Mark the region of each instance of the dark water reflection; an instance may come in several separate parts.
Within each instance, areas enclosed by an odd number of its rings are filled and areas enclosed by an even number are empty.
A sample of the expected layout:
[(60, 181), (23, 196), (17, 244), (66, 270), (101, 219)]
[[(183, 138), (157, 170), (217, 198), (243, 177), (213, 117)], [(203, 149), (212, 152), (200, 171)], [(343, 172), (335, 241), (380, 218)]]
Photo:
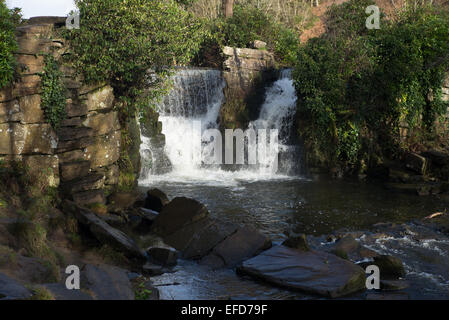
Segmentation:
[(227, 187), (207, 186), (198, 184), (178, 183), (160, 183), (150, 186), (160, 188), (172, 198), (179, 196), (192, 197), (204, 203), (208, 208), (212, 216), (237, 223), (252, 225), (276, 239), (282, 239), (284, 232), (293, 230), (315, 235), (326, 234), (345, 227), (350, 230), (364, 230), (379, 222), (396, 222), (401, 223), (424, 217), (432, 213), (444, 210), (447, 204), (432, 197), (421, 197), (388, 190), (379, 185), (368, 183), (340, 181), (295, 179), (291, 180), (246, 182), (242, 180), (238, 186)]
[[(447, 204), (433, 197), (422, 197), (390, 191), (377, 184), (349, 181), (294, 179), (286, 180), (252, 181), (239, 181), (231, 186), (204, 185), (200, 183), (160, 182), (142, 188), (155, 187), (160, 188), (171, 198), (182, 196), (194, 198), (205, 204), (213, 217), (236, 223), (254, 226), (271, 237), (276, 243), (285, 239), (285, 233), (292, 231), (318, 236), (342, 229), (350, 231), (367, 230), (375, 223), (384, 222), (406, 223), (446, 209)], [(209, 271), (193, 262), (181, 261), (175, 273), (153, 278), (165, 299), (226, 299), (230, 298), (259, 299), (311, 299), (318, 298), (276, 288), (236, 276), (234, 270)], [(418, 291), (425, 287), (433, 287), (432, 299), (440, 294), (447, 295), (447, 291), (438, 289), (430, 280), (423, 278), (419, 290), (412, 289), (412, 298), (422, 298)], [(349, 299), (363, 299), (364, 295), (355, 295)], [(434, 267), (436, 271), (441, 267), (447, 272), (447, 267), (443, 265)], [(413, 265), (414, 261), (404, 261), (409, 265)]]

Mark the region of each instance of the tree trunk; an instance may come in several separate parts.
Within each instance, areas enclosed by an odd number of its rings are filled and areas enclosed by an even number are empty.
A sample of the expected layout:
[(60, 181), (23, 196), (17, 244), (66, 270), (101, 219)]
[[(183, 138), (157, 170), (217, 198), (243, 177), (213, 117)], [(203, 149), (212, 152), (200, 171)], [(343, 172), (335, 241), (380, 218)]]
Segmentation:
[(223, 9), (225, 17), (225, 18), (229, 18), (233, 16), (233, 10), (234, 0), (222, 0), (223, 5)]

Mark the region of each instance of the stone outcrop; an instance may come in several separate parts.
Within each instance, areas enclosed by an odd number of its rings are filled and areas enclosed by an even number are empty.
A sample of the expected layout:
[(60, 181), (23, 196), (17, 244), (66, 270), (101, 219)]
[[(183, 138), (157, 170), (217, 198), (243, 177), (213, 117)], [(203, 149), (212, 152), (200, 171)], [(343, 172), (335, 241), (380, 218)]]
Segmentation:
[(117, 112), (113, 110), (115, 98), (112, 87), (102, 84), (86, 86), (74, 76), (75, 72), (65, 65), (61, 66), (63, 81), (67, 89), (67, 98), (66, 117), (56, 132), (47, 121), (41, 106), (41, 81), (40, 74), (44, 67), (44, 54), (51, 54), (57, 59), (70, 52), (69, 46), (55, 35), (55, 30), (64, 25), (65, 18), (53, 17), (37, 17), (29, 20), (27, 25), (17, 28), (17, 39), (19, 47), (16, 56), (20, 78), (12, 85), (0, 90), (0, 159), (20, 161), (26, 164), (32, 174), (39, 175), (52, 186), (60, 186), (67, 192), (66, 196), (84, 205), (106, 202), (102, 189), (118, 184), (119, 173), (117, 163), (120, 155), (121, 141), (120, 125)]
[(29, 290), (20, 284), (18, 282), (2, 273), (0, 273), (0, 300), (24, 300), (30, 298), (32, 294)]
[(253, 118), (258, 115), (258, 109), (262, 103), (264, 96), (265, 87), (274, 80), (275, 74), (274, 70), (276, 66), (273, 54), (265, 50), (242, 48), (224, 47), (223, 54), (225, 58), (223, 75), (227, 85), (224, 90), (225, 98), (225, 103), (221, 109), (220, 114), (220, 122), (223, 128), (245, 128), (248, 122)]
[(266, 281), (270, 283), (291, 289), (333, 298), (344, 296), (352, 293), (364, 290), (366, 277), (364, 270), (358, 266), (348, 261), (328, 253), (317, 251), (304, 251), (290, 248), (283, 246), (276, 246), (249, 260), (245, 261), (238, 270), (239, 273), (249, 275)]
[(64, 207), (64, 211), (73, 215), (81, 224), (86, 226), (95, 237), (102, 243), (110, 245), (131, 258), (144, 261), (146, 260), (145, 254), (131, 238), (121, 231), (112, 227), (89, 210), (82, 208), (71, 202), (66, 200), (63, 205)]

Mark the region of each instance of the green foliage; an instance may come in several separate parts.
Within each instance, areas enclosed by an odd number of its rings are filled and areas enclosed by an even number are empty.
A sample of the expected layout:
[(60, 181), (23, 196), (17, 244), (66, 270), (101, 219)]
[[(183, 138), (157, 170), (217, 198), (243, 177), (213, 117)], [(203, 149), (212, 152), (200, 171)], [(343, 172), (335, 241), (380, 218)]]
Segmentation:
[(15, 37), (15, 16), (13, 12), (7, 8), (4, 0), (0, 0), (0, 89), (4, 87), (9, 84), (13, 80), (15, 71), (16, 63), (13, 53), (17, 50), (17, 43)]
[(62, 81), (63, 74), (59, 70), (59, 66), (54, 57), (50, 55), (45, 55), (44, 62), (45, 62), (44, 71), (41, 75), (41, 85), (42, 89), (41, 100), (41, 107), (44, 111), (46, 119), (54, 129), (58, 129), (61, 123), (66, 118), (66, 89)]
[(299, 34), (295, 31), (279, 23), (256, 7), (247, 5), (248, 6), (236, 5), (234, 9), (234, 13), (233, 17), (226, 19), (221, 18), (214, 21), (211, 32), (213, 37), (219, 46), (245, 47), (249, 47), (254, 40), (261, 40), (267, 42), (268, 49), (274, 51), (277, 60), (283, 64), (287, 65), (291, 65), (295, 60), (299, 44)]
[(83, 76), (86, 83), (108, 82), (113, 86), (115, 94), (122, 102), (121, 109), (123, 114), (133, 116), (138, 106), (148, 106), (148, 102), (164, 93), (163, 86), (171, 66), (187, 64), (196, 53), (202, 38), (202, 22), (195, 19), (173, 0), (78, 0), (74, 2), (79, 7), (82, 22), (80, 29), (68, 31), (65, 36), (70, 39), (73, 53), (71, 60), (76, 68)]
[(37, 286), (32, 288), (33, 295), (32, 296), (30, 299), (31, 300), (44, 301), (51, 300), (55, 300), (55, 298), (51, 292), (47, 289), (45, 287), (39, 286)]
[(142, 283), (139, 283), (136, 290), (135, 291), (135, 300), (148, 300), (150, 297), (153, 291), (146, 289), (145, 284), (145, 282), (140, 282)]
[(328, 33), (311, 40), (299, 50), (297, 61), (293, 75), (298, 96), (298, 117), (302, 137), (317, 164), (333, 167), (337, 165), (347, 169), (361, 169), (363, 163), (377, 161), (385, 155), (392, 156), (399, 155), (404, 145), (399, 140), (399, 126), (407, 124), (410, 130), (419, 130), (423, 132), (432, 132), (435, 127), (435, 119), (445, 113), (449, 105), (441, 100), (441, 90), (444, 77), (444, 71), (449, 69), (449, 16), (447, 11), (427, 7), (417, 10), (404, 12), (398, 21), (388, 23), (381, 20), (381, 30), (368, 30), (365, 26), (366, 15), (361, 15), (370, 1), (352, 0), (337, 7), (331, 7), (328, 13)]

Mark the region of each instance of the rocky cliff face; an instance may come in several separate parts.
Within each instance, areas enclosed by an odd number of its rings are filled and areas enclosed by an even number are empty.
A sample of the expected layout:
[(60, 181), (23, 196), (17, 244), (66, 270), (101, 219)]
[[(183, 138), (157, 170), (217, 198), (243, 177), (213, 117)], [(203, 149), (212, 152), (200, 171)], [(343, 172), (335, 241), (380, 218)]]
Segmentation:
[(112, 88), (104, 83), (87, 87), (74, 77), (74, 71), (64, 65), (61, 69), (64, 75), (63, 81), (67, 89), (67, 115), (59, 129), (55, 131), (48, 122), (41, 107), (41, 73), (44, 67), (44, 54), (51, 54), (57, 59), (70, 51), (67, 44), (56, 36), (55, 30), (63, 25), (65, 18), (48, 18), (44, 19), (31, 19), (28, 24), (17, 29), (17, 37), (19, 48), (17, 55), (20, 76), (17, 82), (6, 88), (0, 90), (0, 159), (19, 161), (27, 166), (31, 174), (47, 179), (51, 186), (59, 186), (70, 197), (80, 204), (105, 203), (103, 188), (117, 185), (119, 173), (117, 163), (120, 155), (121, 135), (118, 113), (113, 110), (115, 97)]
[(225, 103), (220, 112), (220, 122), (223, 128), (244, 128), (258, 113), (257, 108), (260, 106), (264, 96), (265, 87), (275, 80), (275, 60), (273, 54), (265, 50), (244, 48), (239, 48), (225, 47), (222, 52), (226, 59), (224, 63), (224, 70), (223, 74), (227, 84), (225, 91)]

